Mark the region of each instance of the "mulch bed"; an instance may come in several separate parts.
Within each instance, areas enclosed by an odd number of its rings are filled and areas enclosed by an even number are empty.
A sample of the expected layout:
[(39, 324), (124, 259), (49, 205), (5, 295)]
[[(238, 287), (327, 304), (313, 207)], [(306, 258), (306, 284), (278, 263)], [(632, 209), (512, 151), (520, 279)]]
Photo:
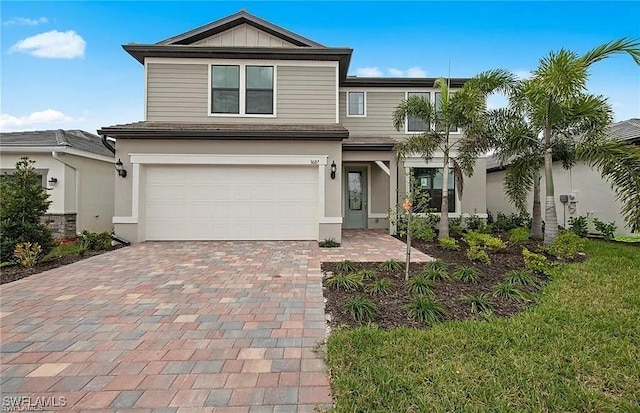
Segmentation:
[(27, 268), (17, 265), (8, 266), (0, 268), (0, 284), (9, 283), (36, 274), (53, 269), (79, 261), (117, 249), (122, 248), (124, 245), (117, 245), (110, 249), (98, 251), (88, 251), (83, 255), (75, 254), (71, 254), (56, 258), (49, 259), (45, 261), (39, 262), (33, 267)]
[[(494, 306), (493, 315), (500, 317), (508, 317), (522, 311), (534, 303), (518, 301), (507, 298), (493, 297), (492, 288), (503, 280), (505, 274), (513, 270), (521, 269), (525, 266), (522, 257), (522, 246), (509, 246), (504, 250), (490, 254), (491, 264), (473, 262), (466, 257), (467, 245), (459, 239), (460, 251), (452, 251), (443, 249), (435, 242), (413, 241), (413, 247), (435, 258), (442, 260), (447, 264), (450, 276), (459, 265), (474, 266), (481, 274), (477, 283), (464, 282), (454, 279), (436, 281), (434, 292), (437, 300), (445, 306), (447, 313), (445, 320), (462, 320), (477, 317), (471, 310), (470, 305), (460, 301), (460, 297), (466, 295), (476, 296), (483, 293), (489, 293)], [(351, 319), (343, 304), (351, 298), (361, 295), (365, 295), (374, 302), (380, 311), (380, 316), (374, 323), (383, 328), (406, 327), (424, 327), (423, 324), (410, 318), (406, 308), (412, 297), (405, 288), (404, 270), (394, 271), (384, 271), (379, 269), (380, 263), (356, 263), (357, 269), (375, 269), (379, 276), (388, 278), (393, 282), (394, 288), (390, 294), (379, 296), (369, 294), (365, 292), (348, 292), (331, 288), (325, 286), (326, 310), (330, 316), (330, 325), (334, 327), (339, 326), (353, 327), (361, 325)], [(412, 263), (410, 267), (410, 277), (422, 272), (426, 264)], [(322, 270), (326, 273), (341, 273), (336, 268), (336, 263), (322, 263)], [(517, 286), (522, 290), (533, 294), (537, 293), (538, 288)], [(539, 244), (531, 242), (523, 246), (535, 252)], [(547, 280), (542, 276), (535, 276), (542, 285)]]

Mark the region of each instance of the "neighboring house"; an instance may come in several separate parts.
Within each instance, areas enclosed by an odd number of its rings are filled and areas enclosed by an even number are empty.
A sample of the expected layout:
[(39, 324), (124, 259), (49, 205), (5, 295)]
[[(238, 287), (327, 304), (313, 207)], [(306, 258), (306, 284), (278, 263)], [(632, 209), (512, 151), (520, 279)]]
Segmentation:
[[(624, 219), (621, 213), (622, 204), (615, 199), (615, 193), (608, 182), (602, 178), (599, 170), (591, 168), (582, 162), (578, 162), (571, 170), (565, 170), (559, 162), (554, 162), (553, 168), (557, 215), (559, 224), (566, 227), (570, 217), (586, 216), (590, 218), (597, 218), (606, 222), (614, 221), (618, 227), (616, 233), (620, 235), (631, 235), (630, 230), (625, 227)], [(504, 193), (504, 181), (506, 173), (503, 167), (499, 165), (495, 157), (490, 157), (487, 162), (487, 209), (493, 213), (501, 212), (506, 213), (517, 212), (516, 208), (509, 202)], [(625, 121), (612, 124), (609, 129), (609, 136), (621, 139), (640, 146), (640, 119), (630, 119)], [(544, 174), (541, 169), (541, 196), (544, 204)], [(568, 201), (565, 205), (560, 200), (560, 195), (568, 195)], [(533, 195), (529, 194), (528, 210), (531, 209)], [(589, 228), (594, 231), (592, 223)]]
[(111, 231), (113, 227), (112, 222), (114, 198), (114, 155), (102, 145), (100, 137), (80, 130), (49, 130), (43, 131), (0, 133), (1, 172), (10, 174), (15, 171), (15, 164), (21, 157), (26, 156), (35, 161), (34, 167), (41, 178), (42, 185), (47, 188), (51, 203), (45, 219), (52, 229), (57, 238), (71, 238), (83, 230), (95, 232)]
[[(147, 240), (340, 240), (342, 228), (389, 228), (388, 213), (408, 186), (407, 174), (414, 174), (432, 195), (434, 208), (440, 207), (442, 154), (427, 164), (420, 157), (410, 158), (398, 166), (393, 148), (397, 142), (426, 128), (419, 120), (409, 118), (405, 130), (398, 132), (392, 126), (392, 111), (406, 97), (417, 93), (435, 102), (439, 97), (432, 78), (359, 78), (347, 76), (352, 49), (326, 47), (243, 11), (155, 44), (129, 44), (122, 47), (145, 67), (145, 118), (142, 122), (104, 127), (97, 133), (116, 139), (116, 158), (121, 160), (128, 176), (116, 180), (115, 234), (135, 242)], [(458, 199), (451, 179), (451, 214), (486, 213), (485, 184), (485, 158), (481, 158), (472, 177), (466, 180), (464, 197)], [(467, 79), (450, 79), (452, 89), (460, 88)]]

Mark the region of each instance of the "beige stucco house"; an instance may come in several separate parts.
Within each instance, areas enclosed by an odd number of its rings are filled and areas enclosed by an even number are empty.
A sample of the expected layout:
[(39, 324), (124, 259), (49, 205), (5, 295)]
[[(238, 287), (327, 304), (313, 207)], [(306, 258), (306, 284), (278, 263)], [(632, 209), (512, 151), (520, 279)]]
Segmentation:
[[(116, 156), (128, 173), (115, 181), (115, 234), (134, 242), (149, 240), (321, 240), (329, 238), (340, 241), (342, 228), (390, 228), (388, 214), (408, 185), (407, 174), (414, 174), (432, 195), (434, 208), (439, 208), (442, 160), (437, 154), (428, 164), (418, 156), (398, 165), (393, 148), (397, 142), (426, 128), (417, 119), (408, 119), (406, 130), (396, 131), (392, 125), (392, 111), (404, 98), (417, 93), (435, 102), (437, 96), (433, 78), (359, 78), (347, 76), (352, 50), (325, 46), (242, 11), (236, 14), (154, 44), (129, 44), (122, 47), (143, 65), (145, 86), (145, 118), (142, 122), (104, 127), (97, 133), (116, 140)], [(479, 159), (474, 176), (467, 181), (462, 199), (458, 199), (451, 179), (452, 216), (468, 213), (486, 214), (485, 159)], [(451, 88), (460, 88), (467, 79), (451, 79)]]
[(99, 136), (80, 130), (47, 130), (45, 131), (11, 132), (0, 134), (0, 154), (1, 172), (11, 174), (15, 169), (16, 162), (24, 155), (35, 161), (36, 172), (41, 176), (41, 184), (47, 188), (51, 203), (45, 219), (52, 229), (56, 237), (71, 238), (83, 230), (94, 232), (112, 231), (112, 223), (114, 199), (114, 155), (102, 144)]
[[(630, 229), (625, 227), (624, 219), (621, 213), (622, 204), (617, 200), (610, 184), (602, 178), (599, 172), (582, 162), (578, 162), (571, 170), (564, 169), (560, 162), (554, 162), (553, 173), (558, 221), (560, 225), (567, 226), (571, 217), (585, 216), (589, 218), (590, 230), (596, 232), (591, 219), (596, 218), (606, 222), (615, 222), (618, 227), (616, 233), (620, 235), (631, 235)], [(487, 162), (487, 209), (493, 213), (499, 212), (508, 213), (518, 211), (508, 200), (504, 193), (505, 168), (497, 163), (496, 157), (490, 157)], [(631, 119), (612, 124), (609, 129), (609, 135), (613, 138), (618, 138), (640, 146), (640, 119)], [(528, 208), (530, 211), (534, 196), (530, 192), (528, 202)], [(561, 195), (568, 195), (568, 203), (563, 203), (559, 200)], [(541, 170), (542, 177), (541, 186), (544, 192), (544, 175)]]

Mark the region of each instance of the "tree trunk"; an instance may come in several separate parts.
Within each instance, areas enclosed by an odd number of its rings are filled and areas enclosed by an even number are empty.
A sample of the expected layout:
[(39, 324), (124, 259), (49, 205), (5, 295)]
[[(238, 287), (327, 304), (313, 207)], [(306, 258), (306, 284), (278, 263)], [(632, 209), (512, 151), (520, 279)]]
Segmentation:
[(409, 277), (409, 272), (411, 256), (411, 231), (412, 215), (413, 205), (407, 211), (408, 216), (407, 217), (407, 229), (406, 252), (405, 275), (405, 281), (408, 281)]
[[(545, 171), (546, 190), (545, 207), (545, 219), (544, 242), (545, 245), (549, 245), (556, 237), (558, 233), (558, 225), (555, 198), (553, 178), (552, 149), (548, 143), (545, 153), (544, 161)], [(549, 130), (545, 130), (545, 134), (546, 136)]]
[(542, 214), (540, 192), (540, 186), (541, 176), (537, 172), (534, 178), (533, 191), (533, 207), (532, 214), (531, 233), (532, 239), (537, 240), (543, 240), (542, 223)]
[(448, 191), (449, 169), (449, 156), (448, 151), (445, 151), (443, 157), (443, 168), (442, 191), (441, 214), (440, 221), (440, 225), (439, 238), (444, 238), (449, 237), (448, 207)]

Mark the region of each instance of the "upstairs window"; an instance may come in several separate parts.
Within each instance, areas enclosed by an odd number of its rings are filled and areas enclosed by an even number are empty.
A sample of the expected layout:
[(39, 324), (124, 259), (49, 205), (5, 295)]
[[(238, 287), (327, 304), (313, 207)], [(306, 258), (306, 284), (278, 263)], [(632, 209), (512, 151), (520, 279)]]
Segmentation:
[(274, 89), (275, 81), (275, 66), (239, 65), (211, 65), (211, 115), (264, 116), (275, 115)]
[[(417, 133), (424, 132), (428, 130), (428, 126), (426, 122), (419, 118), (412, 116), (407, 116), (407, 132), (412, 133)], [(428, 103), (430, 100), (430, 92), (407, 92), (407, 99), (413, 96), (418, 96), (424, 98)]]
[(246, 114), (273, 114), (273, 67), (267, 66), (246, 66)]
[(365, 92), (347, 92), (347, 115), (354, 117), (360, 116), (362, 117), (366, 116), (365, 105)]
[(212, 113), (225, 114), (239, 114), (240, 106), (240, 70), (239, 66), (230, 66), (214, 65), (212, 68), (212, 109)]
[[(435, 109), (437, 113), (439, 113), (441, 109), (442, 103), (441, 93), (436, 91), (435, 96)], [(443, 132), (445, 128), (444, 129), (444, 125), (439, 125), (437, 121), (435, 124), (435, 128), (437, 132)], [(457, 132), (457, 126), (453, 125), (451, 125), (449, 131), (450, 132)]]

